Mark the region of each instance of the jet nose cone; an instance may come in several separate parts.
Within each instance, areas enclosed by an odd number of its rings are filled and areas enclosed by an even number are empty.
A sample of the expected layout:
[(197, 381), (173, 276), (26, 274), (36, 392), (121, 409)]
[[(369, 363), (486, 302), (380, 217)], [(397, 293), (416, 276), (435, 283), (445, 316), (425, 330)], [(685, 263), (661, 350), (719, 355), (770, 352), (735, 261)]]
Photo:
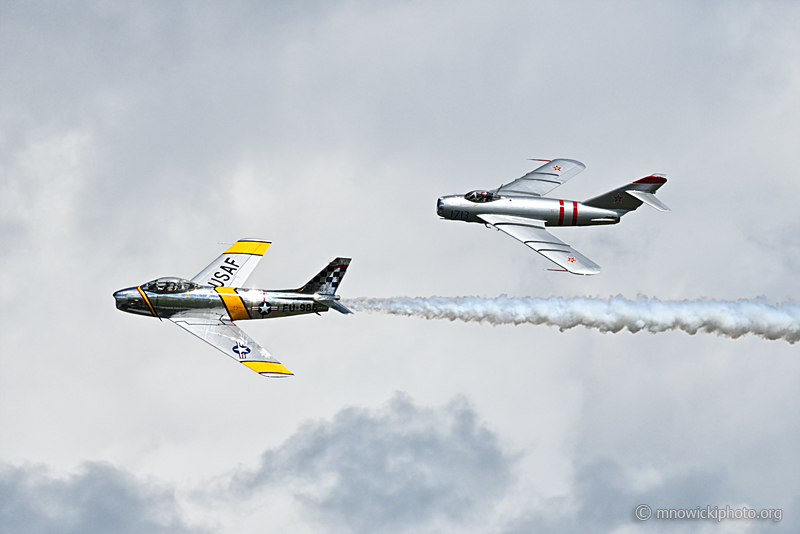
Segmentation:
[(437, 201), (437, 214), (441, 214), (441, 212), (443, 208), (443, 197), (439, 197)]
[(129, 305), (131, 301), (135, 296), (136, 293), (135, 288), (127, 288), (115, 292), (113, 295), (115, 302), (117, 308), (123, 310)]

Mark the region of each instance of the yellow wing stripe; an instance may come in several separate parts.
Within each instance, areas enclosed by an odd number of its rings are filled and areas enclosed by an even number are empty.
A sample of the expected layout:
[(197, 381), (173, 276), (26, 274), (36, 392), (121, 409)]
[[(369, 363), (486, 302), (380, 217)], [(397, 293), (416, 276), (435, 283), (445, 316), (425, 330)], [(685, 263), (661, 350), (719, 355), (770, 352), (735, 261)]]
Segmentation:
[(251, 319), (241, 297), (237, 294), (235, 289), (230, 287), (218, 287), (214, 289), (219, 293), (232, 321)]
[(232, 254), (237, 253), (263, 256), (264, 254), (271, 244), (271, 242), (240, 240), (233, 244), (230, 248), (225, 251), (225, 254)]
[(269, 373), (293, 375), (288, 369), (278, 362), (254, 361), (242, 361), (243, 364), (258, 373)]

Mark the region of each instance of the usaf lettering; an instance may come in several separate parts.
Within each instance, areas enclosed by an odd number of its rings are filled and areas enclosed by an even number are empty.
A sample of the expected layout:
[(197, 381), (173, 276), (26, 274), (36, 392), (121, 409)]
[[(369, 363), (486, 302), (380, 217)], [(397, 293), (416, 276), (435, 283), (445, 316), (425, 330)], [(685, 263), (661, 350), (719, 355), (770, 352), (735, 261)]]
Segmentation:
[(226, 257), (223, 262), (218, 271), (214, 273), (213, 277), (209, 280), (209, 284), (215, 287), (225, 286), (225, 282), (227, 282), (232, 279), (232, 275), (241, 267), (235, 263), (234, 259), (230, 257)]

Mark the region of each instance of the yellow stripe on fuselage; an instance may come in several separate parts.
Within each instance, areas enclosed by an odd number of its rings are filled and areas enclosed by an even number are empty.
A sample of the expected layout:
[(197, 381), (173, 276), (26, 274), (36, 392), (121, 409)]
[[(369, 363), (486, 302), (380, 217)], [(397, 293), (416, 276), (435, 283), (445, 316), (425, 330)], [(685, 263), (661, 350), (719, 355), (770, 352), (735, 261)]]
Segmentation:
[(239, 253), (263, 256), (266, 251), (271, 244), (271, 242), (255, 241), (241, 240), (233, 244), (230, 248), (225, 251), (225, 254), (230, 254)]
[(242, 363), (257, 373), (269, 373), (293, 375), (288, 369), (278, 362), (254, 361), (242, 361)]
[(232, 320), (244, 320), (251, 319), (241, 297), (237, 294), (235, 289), (230, 287), (218, 287), (214, 289), (219, 293), (226, 308)]
[(160, 317), (158, 316), (148, 298), (140, 286), (137, 286), (137, 289), (147, 305), (153, 316), (160, 319)]

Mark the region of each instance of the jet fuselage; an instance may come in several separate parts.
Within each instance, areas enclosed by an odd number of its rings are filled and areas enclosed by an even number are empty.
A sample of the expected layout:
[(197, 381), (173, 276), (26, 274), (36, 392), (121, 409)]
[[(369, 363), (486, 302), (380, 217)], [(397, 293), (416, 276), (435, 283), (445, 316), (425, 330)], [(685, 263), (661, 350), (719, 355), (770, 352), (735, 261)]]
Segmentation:
[[(179, 292), (151, 291), (142, 286), (136, 286), (118, 291), (114, 293), (117, 308), (124, 312), (167, 319), (177, 314), (190, 314), (195, 311), (208, 315), (219, 315), (221, 318), (235, 320), (263, 319), (326, 312), (329, 307), (316, 301), (319, 296), (299, 293), (295, 291), (271, 291), (252, 289), (200, 286)], [(325, 295), (324, 299), (339, 300), (337, 295)]]
[(514, 196), (501, 196), (487, 201), (477, 202), (466, 199), (464, 195), (452, 195), (438, 198), (436, 214), (446, 219), (480, 223), (484, 222), (477, 215), (492, 214), (514, 216), (544, 221), (546, 226), (582, 226), (615, 224), (619, 222), (621, 214), (617, 211), (587, 206), (579, 202), (560, 199)]

